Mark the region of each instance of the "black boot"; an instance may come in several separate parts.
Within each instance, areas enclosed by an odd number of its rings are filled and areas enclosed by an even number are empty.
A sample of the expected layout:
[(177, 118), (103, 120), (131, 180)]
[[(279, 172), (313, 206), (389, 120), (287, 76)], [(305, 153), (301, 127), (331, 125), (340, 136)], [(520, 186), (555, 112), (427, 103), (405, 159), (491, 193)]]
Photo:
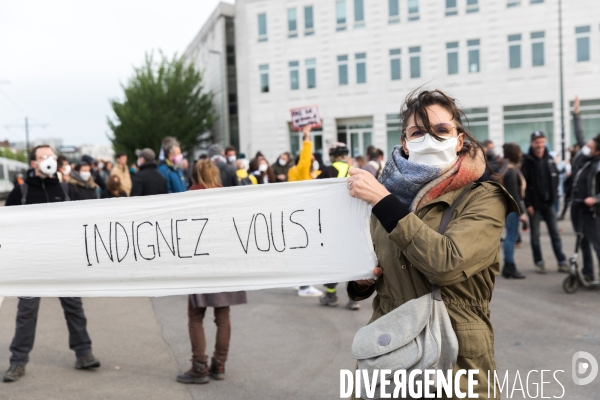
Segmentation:
[(207, 365), (203, 363), (199, 363), (192, 360), (192, 367), (187, 372), (178, 374), (176, 380), (181, 383), (188, 383), (203, 384), (209, 382), (209, 371)]
[(524, 279), (525, 277), (524, 275), (517, 270), (516, 265), (515, 263), (511, 263), (505, 262), (502, 272), (502, 276), (505, 278)]

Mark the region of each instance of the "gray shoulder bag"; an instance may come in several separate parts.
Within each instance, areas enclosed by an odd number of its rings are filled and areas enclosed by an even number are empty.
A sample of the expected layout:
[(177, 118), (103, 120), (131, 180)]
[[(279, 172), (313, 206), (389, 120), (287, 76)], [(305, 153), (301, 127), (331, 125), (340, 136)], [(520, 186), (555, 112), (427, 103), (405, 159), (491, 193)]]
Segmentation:
[[(395, 388), (393, 377), (395, 371), (406, 370), (406, 379), (413, 370), (442, 370), (444, 374), (455, 367), (458, 354), (458, 341), (452, 326), (446, 307), (442, 300), (441, 288), (434, 284), (431, 293), (409, 301), (356, 332), (352, 347), (352, 355), (358, 362), (358, 369), (368, 371), (369, 380), (373, 378), (373, 370), (388, 370), (392, 372), (385, 378), (391, 381), (386, 387), (386, 393), (392, 394)], [(363, 399), (379, 399), (381, 393), (379, 381), (382, 374), (378, 373), (374, 384), (364, 382), (364, 375), (360, 375), (361, 395)], [(451, 206), (446, 209), (443, 215), (439, 230), (443, 234), (452, 218), (452, 214), (458, 203), (471, 188), (472, 183), (464, 189)], [(416, 380), (423, 381), (422, 373)], [(429, 392), (434, 393), (433, 386)]]

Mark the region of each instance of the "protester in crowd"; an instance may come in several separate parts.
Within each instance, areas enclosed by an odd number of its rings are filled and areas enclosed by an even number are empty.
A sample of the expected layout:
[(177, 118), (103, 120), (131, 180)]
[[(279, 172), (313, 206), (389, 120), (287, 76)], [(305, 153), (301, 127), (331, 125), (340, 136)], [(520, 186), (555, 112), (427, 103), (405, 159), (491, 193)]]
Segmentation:
[(528, 154), (523, 157), (521, 170), (526, 180), (527, 188), (524, 200), (530, 222), (531, 245), (537, 273), (546, 274), (546, 270), (540, 244), (540, 223), (542, 219), (546, 222), (551, 239), (553, 250), (558, 263), (558, 272), (569, 272), (567, 259), (562, 250), (562, 244), (558, 229), (557, 218), (554, 207), (557, 200), (558, 176), (557, 168), (546, 147), (546, 135), (539, 130), (531, 134), (531, 146)]
[[(177, 381), (181, 383), (195, 383), (200, 384), (209, 382), (209, 375), (216, 380), (221, 380), (225, 378), (225, 364), (227, 360), (231, 333), (230, 312), (230, 306), (248, 303), (245, 290), (237, 292), (227, 292), (208, 294), (193, 294), (188, 297), (188, 324), (192, 350), (192, 365), (188, 372), (177, 374)], [(210, 160), (201, 160), (196, 163), (192, 176), (193, 185), (189, 190), (198, 190), (222, 187), (220, 177), (221, 173), (217, 166)], [(215, 348), (209, 367), (206, 352), (207, 345), (203, 322), (207, 307), (213, 307), (217, 330)]]
[[(329, 153), (332, 165), (324, 168), (316, 179), (337, 178), (347, 177), (350, 166), (348, 163), (348, 155), (349, 151), (344, 143), (338, 142), (331, 146)], [(325, 284), (327, 291), (324, 295), (320, 297), (320, 304), (324, 306), (330, 306), (335, 307), (339, 305), (339, 302), (337, 294), (337, 283)], [(360, 304), (354, 300), (350, 299), (346, 305), (347, 308), (351, 310), (356, 310), (360, 309)]]
[[(568, 164), (568, 168), (565, 168), (566, 170), (565, 178), (563, 184), (563, 189), (564, 195), (563, 206), (562, 211), (560, 215), (559, 220), (564, 220), (566, 212), (569, 207), (571, 203), (572, 187), (574, 176), (572, 172), (574, 167), (574, 161), (578, 153), (581, 148), (578, 144), (569, 148), (568, 147), (568, 151), (570, 155)], [(576, 104), (577, 107), (577, 101)]]
[(228, 164), (235, 168), (236, 167), (237, 155), (237, 151), (235, 147), (230, 145), (230, 146), (226, 147), (225, 151), (224, 152), (224, 156)]
[(519, 205), (519, 213), (513, 212), (508, 215), (505, 222), (506, 230), (506, 236), (503, 243), (504, 259), (504, 266), (502, 270), (503, 277), (508, 278), (522, 279), (526, 277), (518, 271), (514, 258), (515, 245), (519, 236), (519, 222), (525, 222), (527, 219), (525, 211), (526, 208), (523, 199), (526, 189), (526, 182), (518, 167), (520, 165), (522, 154), (520, 147), (516, 144), (512, 143), (506, 143), (502, 146), (504, 155), (504, 160), (497, 175), (492, 177), (502, 185)]
[(275, 163), (272, 164), (271, 167), (275, 176), (275, 182), (288, 182), (288, 172), (291, 166), (290, 165), (291, 156), (289, 152), (285, 152), (280, 155)]
[(187, 187), (183, 173), (181, 169), (181, 164), (183, 160), (183, 155), (178, 141), (173, 137), (164, 137), (162, 144), (162, 149), (165, 159), (158, 165), (158, 170), (163, 176), (167, 182), (168, 193), (177, 193), (186, 191)]
[[(34, 148), (29, 155), (31, 169), (27, 172), (27, 176), (24, 183), (13, 188), (6, 201), (6, 206), (13, 206), (27, 204), (43, 204), (67, 201), (69, 197), (66, 185), (61, 183), (57, 176), (57, 158), (51, 148), (45, 144)], [(15, 333), (10, 348), (11, 354), (10, 365), (3, 378), (3, 382), (13, 382), (24, 376), (26, 365), (29, 360), (29, 354), (33, 347), (40, 301), (39, 297), (19, 297)], [(99, 368), (101, 363), (92, 355), (91, 341), (86, 328), (87, 321), (82, 306), (81, 297), (60, 297), (60, 302), (63, 309), (69, 333), (69, 346), (76, 354), (75, 369)]]
[(247, 160), (243, 159), (238, 159), (236, 162), (236, 168), (237, 166), (236, 174), (238, 178), (239, 185), (243, 186), (250, 185), (254, 185), (258, 184), (256, 177), (248, 173), (248, 167), (246, 163)]
[(250, 161), (250, 173), (256, 177), (258, 184), (262, 184), (275, 183), (275, 175), (273, 171), (265, 157), (261, 154), (257, 154), (257, 155), (254, 159)]
[(155, 152), (152, 149), (146, 148), (142, 150), (136, 150), (135, 154), (138, 158), (136, 163), (139, 167), (139, 172), (132, 177), (132, 187), (131, 196), (145, 196), (163, 194), (168, 194), (167, 181), (165, 178), (157, 169)]
[(75, 170), (71, 172), (70, 178), (68, 183), (69, 187), (69, 198), (72, 200), (89, 200), (98, 198), (97, 190), (97, 186), (91, 173), (91, 167), (83, 161), (76, 165)]
[[(86, 164), (90, 167), (91, 176), (92, 176), (98, 188), (97, 190), (98, 194), (103, 190), (106, 189), (106, 183), (102, 177), (96, 166), (97, 162), (94, 158), (88, 155), (83, 155), (80, 161)], [(72, 169), (76, 168), (73, 164)]]
[[(379, 183), (370, 173), (357, 169), (350, 170), (348, 182), (349, 194), (370, 204), (373, 208), (371, 232), (379, 264), (373, 273), (384, 278), (348, 283), (348, 295), (355, 300), (367, 299), (376, 291), (377, 295), (373, 302), (372, 322), (411, 300), (430, 293), (434, 284), (441, 287), (441, 294), (458, 340), (458, 356), (454, 371), (478, 369), (480, 373), (472, 393), (488, 399), (488, 375), (496, 370), (493, 345), (494, 341), (489, 309), (495, 278), (499, 271), (499, 243), (505, 219), (509, 213), (518, 211), (518, 206), (499, 184), (492, 182), (473, 184), (482, 174), (486, 166), (483, 149), (472, 135), (464, 129), (462, 111), (457, 108), (456, 101), (439, 90), (415, 92), (409, 95), (402, 109), (401, 146), (395, 147), (384, 169)], [(444, 233), (439, 233), (443, 212), (456, 201), (455, 209)], [(469, 387), (467, 376), (458, 377), (461, 392)], [(495, 386), (495, 382), (489, 382), (489, 387)]]
[(590, 244), (592, 245), (600, 262), (600, 221), (598, 217), (600, 209), (600, 133), (586, 143), (581, 123), (580, 106), (580, 100), (576, 96), (573, 115), (576, 139), (581, 149), (573, 159), (573, 168), (572, 172), (573, 178), (571, 198), (572, 202), (571, 209), (571, 218), (575, 232), (583, 232), (584, 236), (581, 242), (581, 249), (584, 265), (582, 272), (587, 281), (594, 281), (594, 264)]
[(108, 178), (107, 184), (107, 189), (102, 192), (100, 197), (104, 199), (104, 198), (108, 198), (127, 197), (127, 195), (121, 186), (120, 177), (113, 175)]
[(375, 178), (379, 178), (383, 169), (383, 162), (384, 154), (382, 150), (372, 146), (367, 154), (368, 161), (365, 166), (360, 167), (372, 174)]
[(130, 195), (132, 184), (131, 176), (130, 172), (128, 168), (128, 164), (127, 153), (121, 152), (116, 154), (115, 161), (116, 159), (116, 166), (111, 170), (110, 175), (114, 175), (119, 177), (121, 182), (121, 186), (128, 196)]
[(69, 179), (71, 171), (71, 167), (66, 157), (62, 155), (60, 155), (57, 160), (57, 174), (58, 178), (61, 183), (67, 183)]
[(211, 160), (218, 168), (220, 172), (221, 182), (224, 187), (230, 187), (239, 185), (238, 177), (236, 171), (235, 166), (229, 165), (227, 161), (224, 156), (224, 152), (222, 146), (218, 144), (212, 144), (208, 149), (208, 155)]
[(129, 170), (130, 176), (132, 176), (139, 172), (139, 170), (136, 164), (132, 164), (129, 166)]
[(358, 168), (363, 169), (366, 164), (367, 166), (367, 161), (364, 156), (360, 155), (356, 157), (355, 157), (354, 161), (353, 166), (354, 167)]
[[(313, 146), (310, 133), (312, 128), (308, 125), (303, 128), (303, 144), (295, 166), (291, 167), (288, 171), (288, 178), (289, 182), (301, 181), (314, 179), (313, 175), (315, 166), (318, 170), (318, 163), (316, 162), (312, 152)], [(311, 285), (301, 286), (298, 289), (298, 296), (303, 297), (319, 297), (323, 295), (323, 292)]]
[(99, 166), (100, 175), (107, 184), (110, 176), (110, 172), (112, 169), (112, 163), (109, 161), (102, 161), (102, 162)]

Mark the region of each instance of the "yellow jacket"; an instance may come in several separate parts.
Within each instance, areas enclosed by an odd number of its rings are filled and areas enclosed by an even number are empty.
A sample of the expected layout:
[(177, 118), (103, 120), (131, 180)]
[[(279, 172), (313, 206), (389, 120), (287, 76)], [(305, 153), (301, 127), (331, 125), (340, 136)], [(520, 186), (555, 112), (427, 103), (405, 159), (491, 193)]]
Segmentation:
[(242, 169), (238, 169), (236, 172), (238, 179), (241, 185), (242, 179), (247, 178), (251, 181), (252, 185), (254, 185), (258, 184), (256, 177), (252, 175), (249, 175), (248, 172)]
[(120, 179), (121, 185), (121, 189), (126, 192), (127, 196), (129, 196), (132, 188), (132, 182), (128, 167), (126, 166), (121, 166), (117, 164), (112, 168), (110, 175), (117, 175)]
[(311, 175), (312, 157), (312, 141), (304, 141), (303, 146), (301, 150), (299, 160), (296, 166), (289, 169), (288, 174), (288, 182), (301, 181), (314, 179)]

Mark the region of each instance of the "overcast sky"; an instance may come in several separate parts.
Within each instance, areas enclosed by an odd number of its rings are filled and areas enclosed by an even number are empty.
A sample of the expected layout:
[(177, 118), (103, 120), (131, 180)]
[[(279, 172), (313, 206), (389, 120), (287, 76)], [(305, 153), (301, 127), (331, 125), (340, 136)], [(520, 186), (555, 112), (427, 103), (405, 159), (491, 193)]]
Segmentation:
[(182, 54), (219, 2), (218, 0), (171, 0), (167, 1), (145, 0), (104, 0), (100, 2), (75, 0), (1, 0), (0, 5), (0, 140), (23, 141), (25, 136), (23, 127), (6, 129), (5, 125), (23, 124), (25, 115), (29, 117), (30, 124), (49, 124), (47, 128), (32, 127), (29, 134), (32, 139), (50, 137), (63, 138), (66, 145), (95, 144), (109, 144), (106, 117), (112, 114), (108, 99), (122, 98), (121, 83), (125, 83), (132, 75), (134, 65), (138, 66), (143, 62), (145, 52), (160, 49), (170, 56), (175, 53)]

